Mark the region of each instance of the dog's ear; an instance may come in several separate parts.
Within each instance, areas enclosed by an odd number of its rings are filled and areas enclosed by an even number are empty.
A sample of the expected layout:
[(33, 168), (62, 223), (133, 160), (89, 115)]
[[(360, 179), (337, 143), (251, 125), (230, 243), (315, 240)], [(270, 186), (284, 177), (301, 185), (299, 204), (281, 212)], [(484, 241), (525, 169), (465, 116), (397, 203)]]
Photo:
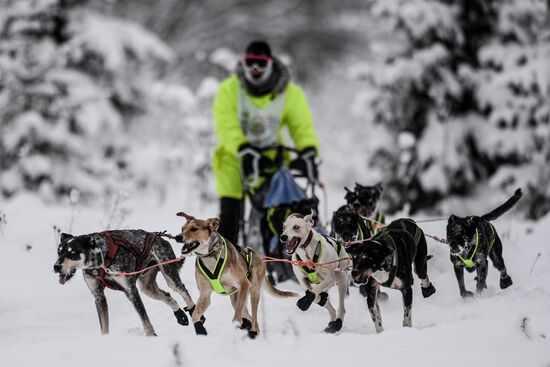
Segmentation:
[(458, 218), (457, 216), (453, 215), (451, 215), (448, 220), (448, 223), (454, 223)]
[(362, 189), (363, 189), (367, 186), (364, 186), (356, 182), (355, 185), (354, 191), (355, 189), (356, 191)]
[(353, 192), (353, 191), (346, 187), (343, 188), (347, 191), (345, 192)]
[(179, 216), (184, 217), (188, 220), (186, 221), (190, 221), (195, 220), (197, 219), (193, 216), (187, 215), (187, 214), (183, 212), (179, 212), (175, 215)]
[(60, 239), (62, 242), (69, 239), (74, 237), (73, 235), (64, 233), (61, 233), (61, 235)]
[(220, 220), (219, 218), (210, 218), (206, 221), (209, 228), (212, 232), (217, 232), (218, 228), (219, 228)]
[(314, 217), (314, 212), (312, 209), (309, 214), (303, 217), (306, 222), (307, 223), (313, 227), (314, 226), (314, 222), (313, 215)]
[(91, 249), (95, 247), (96, 246), (96, 242), (94, 238), (92, 236), (88, 235), (82, 235), (84, 236), (79, 236), (78, 239), (79, 243), (81, 244), (84, 249)]

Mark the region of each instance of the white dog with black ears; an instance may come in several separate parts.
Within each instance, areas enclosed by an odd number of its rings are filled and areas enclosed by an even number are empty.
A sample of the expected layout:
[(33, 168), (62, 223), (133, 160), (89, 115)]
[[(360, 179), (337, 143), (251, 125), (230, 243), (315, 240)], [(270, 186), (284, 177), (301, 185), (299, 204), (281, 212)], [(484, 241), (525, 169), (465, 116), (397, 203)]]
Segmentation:
[[(306, 311), (314, 301), (328, 310), (330, 317), (330, 321), (324, 331), (328, 333), (335, 333), (341, 329), (345, 312), (344, 301), (347, 292), (348, 282), (348, 272), (340, 270), (351, 266), (351, 261), (344, 248), (333, 239), (318, 233), (314, 228), (313, 213), (305, 216), (298, 213), (293, 213), (285, 221), (280, 239), (286, 246), (286, 252), (292, 255), (292, 261), (311, 261), (315, 263), (328, 264), (322, 267), (294, 266), (293, 271), (300, 284), (305, 290), (305, 295), (297, 301), (297, 305), (302, 311)], [(339, 304), (337, 314), (329, 299), (328, 290), (336, 284), (338, 285)]]

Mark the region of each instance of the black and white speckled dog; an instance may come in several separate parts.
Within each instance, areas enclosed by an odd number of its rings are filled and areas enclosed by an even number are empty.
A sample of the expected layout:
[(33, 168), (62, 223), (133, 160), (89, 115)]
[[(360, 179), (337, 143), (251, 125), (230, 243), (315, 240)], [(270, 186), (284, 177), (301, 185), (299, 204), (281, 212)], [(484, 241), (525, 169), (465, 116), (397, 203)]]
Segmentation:
[(454, 215), (450, 216), (447, 226), (447, 241), (450, 247), (451, 259), (457, 280), (461, 296), (466, 297), (474, 296), (472, 292), (466, 290), (464, 282), (464, 268), (469, 272), (477, 271), (476, 290), (479, 294), (487, 287), (486, 280), (488, 269), (488, 256), (500, 274), (500, 288), (504, 289), (512, 285), (512, 279), (507, 273), (502, 254), (503, 248), (501, 240), (490, 221), (496, 219), (510, 209), (518, 202), (522, 195), (521, 189), (518, 188), (512, 197), (503, 204), (489, 213), (479, 216), (458, 217)]
[(62, 285), (74, 276), (77, 269), (82, 269), (85, 281), (94, 296), (102, 334), (109, 334), (109, 327), (108, 308), (104, 291), (105, 287), (124, 292), (140, 316), (146, 336), (155, 335), (153, 327), (148, 317), (135, 283), (139, 283), (140, 288), (147, 296), (165, 303), (172, 309), (177, 320), (182, 325), (188, 325), (188, 318), (168, 292), (161, 290), (156, 283), (157, 272), (161, 271), (169, 287), (181, 295), (187, 305), (186, 309), (189, 313), (193, 312), (195, 305), (179, 276), (179, 270), (183, 264), (183, 260), (170, 263), (149, 269), (141, 273), (132, 275), (121, 275), (116, 272), (123, 272), (128, 273), (142, 270), (152, 265), (175, 259), (175, 255), (170, 244), (155, 233), (151, 233), (140, 230), (116, 230), (77, 236), (62, 233), (58, 251), (58, 259), (54, 265), (54, 272), (59, 274), (59, 281)]
[(424, 234), (412, 219), (399, 219), (392, 222), (374, 237), (365, 241), (353, 243), (346, 247), (347, 253), (351, 256), (353, 265), (351, 275), (356, 284), (366, 284), (367, 298), (367, 304), (377, 332), (381, 332), (383, 328), (378, 301), (378, 295), (380, 286), (398, 289), (402, 292), (404, 311), (403, 326), (412, 326), (412, 320), (411, 313), (413, 297), (412, 285), (413, 281), (413, 269), (421, 281), (422, 296), (428, 297), (435, 293), (435, 287), (431, 284), (427, 272), (427, 246)]

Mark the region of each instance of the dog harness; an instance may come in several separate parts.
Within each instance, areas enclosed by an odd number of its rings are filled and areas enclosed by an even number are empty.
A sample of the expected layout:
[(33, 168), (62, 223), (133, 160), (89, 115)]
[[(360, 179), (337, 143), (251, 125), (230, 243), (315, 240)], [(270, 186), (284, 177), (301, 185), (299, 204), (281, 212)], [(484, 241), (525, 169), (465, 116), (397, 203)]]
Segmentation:
[[(381, 236), (385, 239), (385, 243), (389, 244), (389, 247), (393, 250), (393, 254), (392, 265), (389, 274), (388, 280), (382, 284), (382, 286), (389, 287), (392, 285), (395, 279), (398, 267), (397, 247), (393, 239), (390, 235), (386, 234), (382, 234)], [(376, 242), (380, 243), (381, 242), (375, 241)]]
[[(208, 269), (199, 257), (197, 256), (196, 265), (204, 276), (209, 280), (214, 291), (219, 294), (225, 295), (229, 295), (235, 292), (236, 290), (227, 291), (221, 282), (221, 278), (228, 258), (228, 249), (226, 240), (222, 236), (218, 236), (224, 241), (222, 247), (218, 254), (216, 265), (213, 272)], [(247, 266), (247, 278), (250, 278), (252, 263), (252, 250), (246, 248), (241, 251), (241, 253), (245, 259)]]
[[(317, 275), (317, 267), (313, 267), (311, 268), (305, 265), (300, 267), (302, 270), (308, 278), (310, 282), (315, 284), (319, 284), (320, 282)], [(316, 247), (313, 258), (311, 260), (315, 263), (317, 263), (322, 254), (322, 248), (321, 243), (319, 240)], [(303, 261), (297, 253), (296, 257), (298, 261)]]
[[(370, 220), (365, 223), (367, 226), (367, 227), (372, 234), (372, 236), (376, 235), (380, 231), (380, 227), (377, 225), (382, 223), (383, 216), (381, 211), (378, 211), (378, 213), (374, 222), (371, 222)], [(376, 225), (376, 226), (374, 225), (375, 223)]]
[[(473, 259), (477, 251), (479, 243), (479, 233), (478, 228), (476, 228), (475, 235), (475, 246), (471, 256), (470, 257), (465, 259), (461, 255), (457, 255), (458, 257), (464, 264), (467, 268), (471, 268), (474, 267), (475, 263)], [(489, 227), (491, 228), (492, 233), (492, 237), (489, 248), (488, 252), (490, 252), (494, 243), (496, 239), (495, 232), (493, 225), (489, 223)]]
[(107, 253), (104, 257), (102, 267), (98, 269), (87, 269), (83, 271), (89, 275), (94, 277), (98, 282), (107, 287), (114, 290), (122, 290), (122, 288), (117, 282), (112, 282), (105, 278), (106, 270), (115, 259), (120, 248), (122, 247), (133, 255), (136, 261), (135, 271), (138, 271), (142, 269), (146, 266), (145, 261), (149, 255), (152, 247), (157, 237), (157, 233), (147, 233), (145, 239), (145, 246), (141, 250), (137, 246), (122, 238), (113, 235), (108, 231), (98, 233), (107, 240)]

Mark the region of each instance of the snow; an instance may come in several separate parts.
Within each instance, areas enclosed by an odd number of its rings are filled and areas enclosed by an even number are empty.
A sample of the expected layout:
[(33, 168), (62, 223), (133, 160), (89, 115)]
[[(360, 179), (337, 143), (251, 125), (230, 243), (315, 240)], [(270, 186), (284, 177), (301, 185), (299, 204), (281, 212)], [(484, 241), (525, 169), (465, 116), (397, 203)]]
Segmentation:
[[(20, 195), (2, 205), (3, 228), (0, 232), (0, 246), (5, 260), (0, 270), (2, 297), (0, 305), (0, 356), (5, 366), (60, 366), (77, 364), (83, 367), (100, 365), (167, 366), (259, 365), (270, 366), (314, 364), (324, 366), (363, 363), (377, 365), (463, 366), (466, 360), (481, 365), (515, 366), (525, 364), (532, 366), (547, 366), (549, 362), (550, 318), (548, 311), (550, 304), (550, 250), (545, 242), (550, 234), (550, 215), (536, 224), (519, 222), (509, 213), (494, 223), (504, 242), (504, 259), (515, 284), (510, 289), (499, 290), (497, 271), (491, 267), (488, 277), (488, 288), (483, 295), (466, 300), (460, 298), (446, 247), (429, 240), (429, 252), (435, 256), (429, 262), (429, 274), (438, 291), (432, 298), (422, 299), (416, 282), (414, 290), (413, 328), (403, 328), (401, 298), (398, 291), (387, 290), (391, 298), (380, 306), (386, 331), (376, 334), (364, 300), (353, 287), (346, 301), (347, 311), (343, 329), (338, 335), (329, 335), (322, 332), (328, 321), (327, 311), (315, 306), (305, 313), (297, 309), (294, 299), (277, 299), (264, 292), (260, 309), (261, 336), (251, 341), (231, 324), (232, 311), (227, 297), (214, 295), (206, 316), (207, 337), (196, 336), (192, 327), (178, 326), (168, 306), (142, 296), (158, 337), (144, 337), (138, 316), (122, 293), (108, 290), (111, 334), (101, 337), (93, 299), (84, 283), (80, 272), (62, 287), (51, 269), (56, 258), (55, 227), (65, 230), (72, 225), (74, 235), (103, 230), (111, 209), (98, 205), (94, 208), (79, 207), (77, 203), (62, 205), (47, 205), (32, 195)], [(199, 217), (209, 217), (216, 214), (215, 206), (201, 204), (190, 191), (172, 190), (163, 206), (145, 197), (127, 197), (123, 205), (129, 212), (116, 228), (141, 228), (152, 231), (166, 230), (176, 234), (182, 219), (175, 216), (176, 211), (184, 210)], [(193, 263), (190, 259), (181, 270), (182, 279), (196, 300), (197, 292), (193, 276)], [(426, 233), (444, 236), (444, 222), (420, 223)], [(278, 285), (282, 289), (300, 290), (296, 284), (288, 282)], [(466, 274), (467, 288), (474, 289), (473, 275)], [(524, 318), (529, 323), (525, 333), (520, 330)], [(161, 287), (168, 290), (164, 280), (159, 280)], [(538, 252), (541, 256), (532, 270)], [(180, 245), (172, 243), (176, 252)]]

